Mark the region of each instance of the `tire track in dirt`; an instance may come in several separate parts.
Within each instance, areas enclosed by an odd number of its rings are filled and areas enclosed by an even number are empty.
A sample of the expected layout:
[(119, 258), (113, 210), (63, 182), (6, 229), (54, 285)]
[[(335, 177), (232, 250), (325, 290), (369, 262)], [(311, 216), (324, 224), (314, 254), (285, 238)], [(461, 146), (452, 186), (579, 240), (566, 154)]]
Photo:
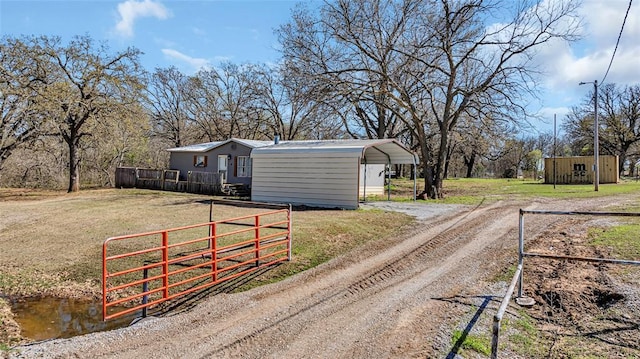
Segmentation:
[[(169, 332), (175, 332), (172, 336), (154, 333), (158, 342), (167, 344), (160, 345), (161, 349), (170, 350), (170, 343), (179, 342), (180, 347), (187, 348), (188, 357), (199, 357), (203, 355), (226, 356), (241, 352), (244, 356), (251, 355), (247, 352), (258, 351), (255, 356), (263, 356), (259, 351), (260, 345), (252, 344), (278, 341), (279, 336), (274, 336), (272, 340), (264, 339), (269, 331), (288, 326), (292, 328), (301, 326), (301, 321), (293, 319), (303, 317), (317, 317), (312, 321), (316, 322), (323, 316), (317, 314), (321, 307), (328, 314), (327, 307), (338, 308), (332, 303), (339, 302), (340, 297), (351, 297), (352, 301), (363, 294), (350, 294), (347, 288), (354, 279), (370, 276), (379, 270), (379, 266), (388, 266), (389, 255), (402, 257), (420, 247), (435, 246), (437, 239), (443, 241), (450, 237), (440, 236), (429, 244), (428, 240), (424, 243), (424, 239), (445, 231), (453, 227), (471, 213), (482, 213), (487, 209), (482, 208), (460, 215), (453, 215), (430, 226), (422, 226), (420, 240), (413, 237), (406, 238), (382, 253), (377, 253), (361, 261), (337, 270), (325, 270), (321, 267), (298, 276), (297, 280), (293, 279), (278, 283), (270, 288), (258, 288), (250, 293), (242, 293), (233, 296), (238, 304), (235, 308), (226, 302), (229, 296), (215, 298), (211, 301), (229, 309), (226, 314), (219, 310), (214, 310), (218, 315), (215, 325), (200, 318), (190, 319), (200, 308), (196, 308), (180, 320), (190, 326), (180, 331), (174, 329), (175, 325), (165, 328)], [(144, 338), (117, 343), (103, 343), (97, 348), (100, 338), (93, 343), (85, 343), (88, 352), (96, 356), (114, 356), (129, 357), (144, 356), (145, 352), (141, 343)], [(52, 353), (65, 351), (59, 344)], [(193, 326), (200, 327), (197, 334), (191, 334)], [(103, 333), (95, 333), (90, 336), (101, 337)], [(297, 325), (291, 325), (291, 321), (297, 321)], [(110, 350), (111, 344), (118, 347)], [(390, 273), (387, 277), (398, 277)], [(254, 304), (253, 298), (259, 298)], [(241, 327), (237, 323), (243, 323)]]
[[(426, 239), (426, 241), (408, 253), (397, 256), (390, 262), (366, 277), (357, 282), (350, 285), (347, 289), (350, 295), (356, 295), (363, 291), (379, 284), (384, 281), (401, 273), (414, 265), (416, 261), (422, 260), (428, 257), (432, 257), (434, 250), (445, 251), (459, 242), (474, 236), (469, 232), (469, 228), (480, 228), (487, 220), (486, 216), (490, 216), (498, 209), (485, 209), (480, 216), (466, 220), (461, 219), (442, 232), (438, 233), (434, 236)], [(429, 225), (424, 229), (433, 229), (437, 227), (436, 225)]]
[[(298, 329), (289, 332), (296, 332), (298, 336), (305, 328), (322, 322), (332, 316), (338, 315), (342, 311), (349, 310), (356, 313), (360, 311), (358, 302), (379, 294), (386, 289), (412, 279), (418, 273), (437, 266), (433, 259), (441, 256), (432, 254), (436, 250), (440, 253), (453, 252), (473, 239), (475, 233), (482, 231), (489, 220), (514, 209), (496, 208), (484, 208), (466, 213), (463, 217), (458, 216), (455, 220), (442, 221), (428, 227), (429, 235), (422, 235), (411, 243), (418, 244), (407, 251), (393, 251), (394, 259), (387, 259), (384, 264), (350, 285), (344, 284), (330, 293), (325, 292), (321, 299), (297, 312), (288, 315), (277, 322), (252, 333), (206, 355), (239, 354), (248, 355), (247, 348), (258, 345), (271, 346), (277, 344), (277, 336), (268, 332), (272, 331), (281, 332), (278, 328), (282, 325)], [(434, 270), (429, 275), (432, 279), (421, 282), (425, 285), (446, 274), (446, 271)], [(318, 355), (315, 349), (302, 354), (306, 357)], [(280, 351), (277, 356), (292, 354)], [(317, 348), (313, 344), (308, 346), (304, 344), (307, 348)], [(257, 358), (265, 353), (254, 353)], [(314, 338), (305, 338), (305, 344)], [(355, 306), (357, 309), (348, 309)], [(332, 356), (338, 353), (332, 352)]]
[[(510, 250), (517, 247), (517, 215), (522, 203), (510, 202), (495, 204), (449, 215), (429, 224), (424, 224), (396, 242), (367, 254), (350, 254), (278, 283), (254, 289), (248, 292), (213, 297), (187, 312), (111, 333), (97, 333), (68, 340), (60, 340), (24, 349), (25, 357), (107, 357), (136, 358), (150, 356), (149, 345), (153, 345), (154, 357), (241, 357), (252, 358), (279, 357), (391, 357), (411, 353), (427, 356), (434, 354), (435, 344), (410, 338), (433, 337), (448, 319), (444, 305), (435, 298), (458, 293), (465, 286), (492, 271), (491, 263), (482, 258), (488, 251)], [(530, 208), (545, 206), (550, 209), (576, 210), (557, 200), (543, 203), (525, 203)], [(577, 209), (583, 210), (607, 204), (612, 201), (586, 201), (577, 203)], [(546, 218), (537, 218), (527, 222), (538, 227), (538, 232), (553, 221)]]

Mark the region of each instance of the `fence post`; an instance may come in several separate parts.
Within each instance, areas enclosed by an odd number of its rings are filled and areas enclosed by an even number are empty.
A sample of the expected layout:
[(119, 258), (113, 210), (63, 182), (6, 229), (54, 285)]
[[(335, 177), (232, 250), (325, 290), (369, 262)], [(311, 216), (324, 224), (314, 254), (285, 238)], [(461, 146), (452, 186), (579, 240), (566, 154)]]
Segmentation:
[(493, 319), (492, 341), (491, 346), (491, 359), (497, 359), (498, 357), (498, 348), (500, 331), (500, 327), (501, 321), (496, 314)]
[[(148, 283), (146, 280), (148, 277), (148, 268), (143, 269), (143, 279), (145, 280), (143, 283), (142, 289), (143, 293), (147, 293), (148, 291)], [(142, 304), (145, 305), (142, 309), (142, 318), (146, 318), (147, 316), (147, 308), (146, 304), (148, 304), (148, 294), (145, 294), (142, 299)]]
[(217, 268), (217, 248), (216, 227), (216, 223), (212, 222), (210, 225), (210, 231), (211, 235), (210, 239), (211, 257), (212, 282), (213, 280), (214, 284), (217, 280), (217, 273), (218, 275)]
[(107, 281), (108, 277), (107, 268), (107, 245), (110, 239), (108, 239), (103, 243), (102, 254), (102, 311), (102, 318), (104, 322), (106, 320), (107, 312)]
[(134, 187), (136, 188), (140, 188), (139, 181), (139, 170), (136, 166), (135, 170), (134, 181)]
[(519, 252), (518, 265), (522, 267), (520, 274), (518, 290), (518, 297), (523, 297), (523, 275), (524, 269), (523, 271), (524, 249), (524, 212), (521, 208), (519, 211)]
[(255, 215), (255, 257), (256, 259), (255, 264), (257, 268), (260, 264), (259, 260), (260, 256), (260, 227), (259, 229), (260, 223), (260, 215)]
[(167, 299), (169, 296), (169, 282), (168, 277), (169, 273), (168, 238), (168, 232), (163, 230), (162, 235), (162, 250), (163, 272), (163, 299)]
[[(212, 223), (213, 221), (213, 204), (214, 204), (213, 200), (210, 200), (209, 213), (209, 223)], [(212, 237), (214, 234), (214, 227), (212, 226), (210, 226), (209, 233), (210, 240), (209, 241), (209, 247), (207, 248), (211, 249), (212, 247), (212, 241), (213, 243)]]
[(504, 314), (505, 313), (515, 289), (516, 283), (520, 277), (522, 270), (522, 266), (518, 265), (511, 282), (507, 290), (507, 292), (503, 298), (499, 308), (493, 319), (492, 339), (491, 352), (491, 358), (496, 359), (498, 356), (498, 349), (500, 330), (501, 321)]
[(287, 212), (288, 220), (288, 238), (287, 251), (288, 261), (291, 261), (292, 257), (292, 206), (293, 205), (289, 204), (288, 213)]

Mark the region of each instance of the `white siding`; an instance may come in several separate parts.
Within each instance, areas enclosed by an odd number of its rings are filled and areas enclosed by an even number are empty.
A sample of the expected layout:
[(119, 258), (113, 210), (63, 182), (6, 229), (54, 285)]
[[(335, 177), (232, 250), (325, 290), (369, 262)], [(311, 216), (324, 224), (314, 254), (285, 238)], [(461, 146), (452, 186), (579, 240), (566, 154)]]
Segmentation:
[(252, 200), (263, 202), (288, 203), (322, 207), (335, 207), (353, 209), (358, 208), (358, 172), (360, 159), (356, 154), (346, 157), (344, 153), (333, 153), (321, 152), (319, 153), (273, 153), (266, 155), (253, 156)]
[(364, 196), (365, 192), (365, 183), (366, 185), (366, 195), (368, 196), (375, 195), (380, 196), (384, 196), (385, 192), (384, 183), (385, 175), (384, 171), (386, 166), (384, 165), (370, 165), (366, 165), (366, 184), (365, 181), (365, 165), (360, 165), (360, 176), (359, 195), (360, 197)]

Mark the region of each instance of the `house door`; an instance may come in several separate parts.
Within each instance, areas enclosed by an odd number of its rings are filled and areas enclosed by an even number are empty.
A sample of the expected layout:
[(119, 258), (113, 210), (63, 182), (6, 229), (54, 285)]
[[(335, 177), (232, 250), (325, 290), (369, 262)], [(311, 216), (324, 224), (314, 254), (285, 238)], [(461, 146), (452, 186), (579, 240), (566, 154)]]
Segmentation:
[(220, 179), (220, 183), (222, 184), (226, 183), (227, 177), (228, 160), (228, 156), (226, 155), (218, 155), (218, 171)]

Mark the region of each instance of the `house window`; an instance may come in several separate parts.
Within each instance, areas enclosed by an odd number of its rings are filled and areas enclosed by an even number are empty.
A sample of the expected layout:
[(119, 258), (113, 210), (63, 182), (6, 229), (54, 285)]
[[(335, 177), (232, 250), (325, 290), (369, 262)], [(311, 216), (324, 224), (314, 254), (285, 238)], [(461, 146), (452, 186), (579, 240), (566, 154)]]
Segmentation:
[(237, 177), (250, 177), (251, 175), (251, 158), (248, 156), (238, 156), (236, 160), (237, 164)]
[(194, 161), (194, 167), (207, 167), (207, 156), (203, 155), (195, 155), (193, 159)]

